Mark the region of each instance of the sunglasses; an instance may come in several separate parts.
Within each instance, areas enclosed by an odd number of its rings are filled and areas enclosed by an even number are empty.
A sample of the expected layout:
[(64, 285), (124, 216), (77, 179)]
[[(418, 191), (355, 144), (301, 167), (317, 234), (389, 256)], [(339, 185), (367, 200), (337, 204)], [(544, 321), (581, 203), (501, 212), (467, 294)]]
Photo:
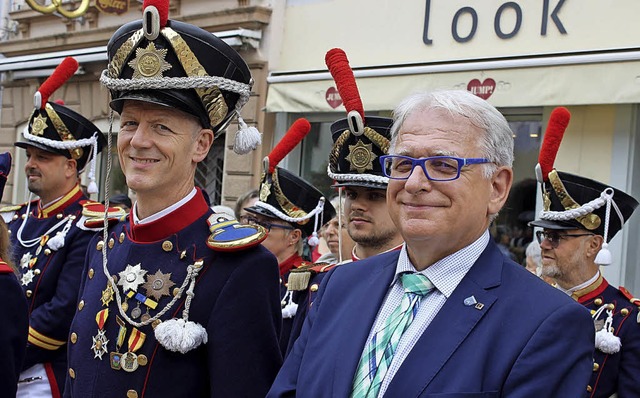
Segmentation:
[(555, 231), (537, 231), (535, 235), (539, 244), (541, 244), (545, 240), (549, 242), (551, 246), (555, 249), (559, 246), (561, 240), (567, 240), (571, 238), (583, 236), (590, 236), (594, 235), (593, 233), (573, 234), (562, 234)]
[(259, 225), (263, 227), (268, 232), (270, 232), (272, 228), (278, 228), (288, 230), (293, 230), (294, 228), (292, 226), (288, 225), (268, 223), (268, 222), (258, 220), (258, 219), (251, 217), (242, 216), (240, 220), (241, 225), (242, 224), (255, 225)]

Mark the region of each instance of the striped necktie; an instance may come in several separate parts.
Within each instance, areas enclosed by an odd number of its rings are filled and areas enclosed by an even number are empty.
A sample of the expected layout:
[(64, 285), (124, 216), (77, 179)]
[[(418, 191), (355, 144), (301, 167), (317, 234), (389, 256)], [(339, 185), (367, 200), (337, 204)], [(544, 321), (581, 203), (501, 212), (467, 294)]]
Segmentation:
[(419, 273), (406, 273), (401, 276), (404, 293), (401, 303), (385, 321), (383, 327), (375, 333), (363, 352), (354, 379), (351, 398), (371, 398), (377, 396), (381, 385), (388, 370), (402, 335), (410, 325), (417, 312), (420, 300), (433, 290), (434, 286), (427, 277)]

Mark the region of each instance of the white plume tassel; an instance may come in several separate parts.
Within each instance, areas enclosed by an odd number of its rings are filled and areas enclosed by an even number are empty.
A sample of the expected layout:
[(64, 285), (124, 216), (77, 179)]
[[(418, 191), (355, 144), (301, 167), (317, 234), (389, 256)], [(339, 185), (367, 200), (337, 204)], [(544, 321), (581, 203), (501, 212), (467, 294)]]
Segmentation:
[(47, 241), (47, 245), (51, 250), (56, 251), (65, 246), (65, 237), (71, 226), (73, 221), (71, 217), (69, 217), (67, 222), (65, 226), (62, 231), (57, 232), (55, 236)]
[(285, 318), (292, 318), (296, 315), (298, 306), (292, 299), (292, 291), (288, 290), (286, 294), (284, 299), (286, 300), (288, 297), (287, 303), (282, 309), (282, 317)]
[(593, 319), (597, 320), (599, 314), (601, 314), (606, 309), (607, 317), (601, 330), (597, 331), (595, 338), (595, 348), (606, 354), (614, 354), (620, 351), (621, 347), (621, 341), (619, 337), (614, 335), (612, 326), (613, 320), (613, 311), (609, 309), (609, 305), (605, 304), (593, 315)]
[(208, 340), (208, 335), (206, 329), (201, 325), (195, 322), (188, 320), (190, 305), (193, 297), (197, 274), (202, 267), (202, 263), (197, 263), (191, 266), (193, 272), (189, 272), (191, 280), (189, 288), (186, 293), (187, 297), (185, 301), (185, 306), (182, 319), (178, 319), (174, 318), (160, 323), (154, 330), (155, 336), (159, 343), (165, 348), (170, 351), (179, 352), (183, 354), (191, 350), (196, 348), (202, 344), (206, 344)]
[(239, 128), (235, 136), (235, 140), (233, 148), (234, 152), (238, 154), (246, 154), (257, 148), (261, 144), (261, 140), (262, 136), (258, 129), (253, 126), (249, 127), (240, 116), (239, 118), (238, 116)]

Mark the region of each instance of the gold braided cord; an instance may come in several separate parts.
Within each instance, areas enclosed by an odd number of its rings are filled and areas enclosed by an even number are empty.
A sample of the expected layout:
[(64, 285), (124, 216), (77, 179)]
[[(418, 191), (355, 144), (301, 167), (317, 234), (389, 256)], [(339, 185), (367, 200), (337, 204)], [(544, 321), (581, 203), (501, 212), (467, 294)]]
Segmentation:
[[(53, 124), (55, 129), (60, 137), (61, 141), (75, 141), (75, 137), (71, 133), (57, 113), (53, 107), (48, 103), (46, 103), (45, 108), (46, 111)], [(83, 154), (82, 148), (73, 148), (68, 150), (70, 153), (73, 159), (79, 159)]]
[(113, 57), (109, 63), (108, 68), (108, 76), (115, 79), (119, 77), (127, 59), (144, 36), (143, 30), (141, 29), (132, 34), (118, 49)]
[[(288, 216), (299, 219), (307, 216), (306, 212), (288, 200), (281, 188), (279, 184), (278, 173), (276, 168), (272, 175), (272, 181), (274, 190), (274, 194), (277, 201), (280, 206)], [(297, 223), (303, 225), (309, 221), (309, 219), (301, 221)]]
[[(549, 173), (549, 180), (561, 203), (565, 210), (570, 210), (582, 207), (570, 196), (555, 169)], [(593, 230), (598, 228), (601, 224), (601, 220), (599, 216), (592, 213), (590, 213), (583, 216), (580, 216), (574, 219), (581, 224), (588, 230)]]
[[(180, 35), (171, 28), (164, 28), (161, 32), (171, 45), (188, 77), (207, 76), (209, 75), (193, 53), (188, 45)], [(194, 88), (207, 112), (212, 126), (216, 126), (224, 119), (228, 112), (228, 107), (218, 87), (217, 86), (206, 88)]]
[[(335, 142), (330, 154), (329, 165), (332, 172), (336, 172), (339, 161), (339, 157), (340, 151), (352, 133), (347, 129), (343, 131), (343, 132)], [(390, 141), (385, 137), (372, 128), (368, 127), (365, 127), (364, 132), (364, 136), (381, 149), (382, 153), (387, 154), (390, 146)]]

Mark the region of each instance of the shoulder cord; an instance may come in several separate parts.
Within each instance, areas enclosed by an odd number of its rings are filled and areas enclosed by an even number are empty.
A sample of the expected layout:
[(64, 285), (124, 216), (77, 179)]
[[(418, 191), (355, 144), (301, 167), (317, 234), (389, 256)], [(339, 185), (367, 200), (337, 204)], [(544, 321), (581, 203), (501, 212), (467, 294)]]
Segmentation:
[[(30, 213), (31, 202), (33, 194), (31, 192), (30, 194), (27, 207), (25, 214), (25, 218), (19, 228), (17, 234), (17, 238), (21, 245), (28, 248), (33, 247), (41, 241), (41, 236), (48, 235), (57, 229), (66, 222), (72, 222), (72, 221), (69, 215), (61, 220), (39, 237), (27, 240), (22, 239), (23, 231), (29, 217)], [(71, 227), (69, 224), (69, 228), (65, 227), (67, 230)]]

